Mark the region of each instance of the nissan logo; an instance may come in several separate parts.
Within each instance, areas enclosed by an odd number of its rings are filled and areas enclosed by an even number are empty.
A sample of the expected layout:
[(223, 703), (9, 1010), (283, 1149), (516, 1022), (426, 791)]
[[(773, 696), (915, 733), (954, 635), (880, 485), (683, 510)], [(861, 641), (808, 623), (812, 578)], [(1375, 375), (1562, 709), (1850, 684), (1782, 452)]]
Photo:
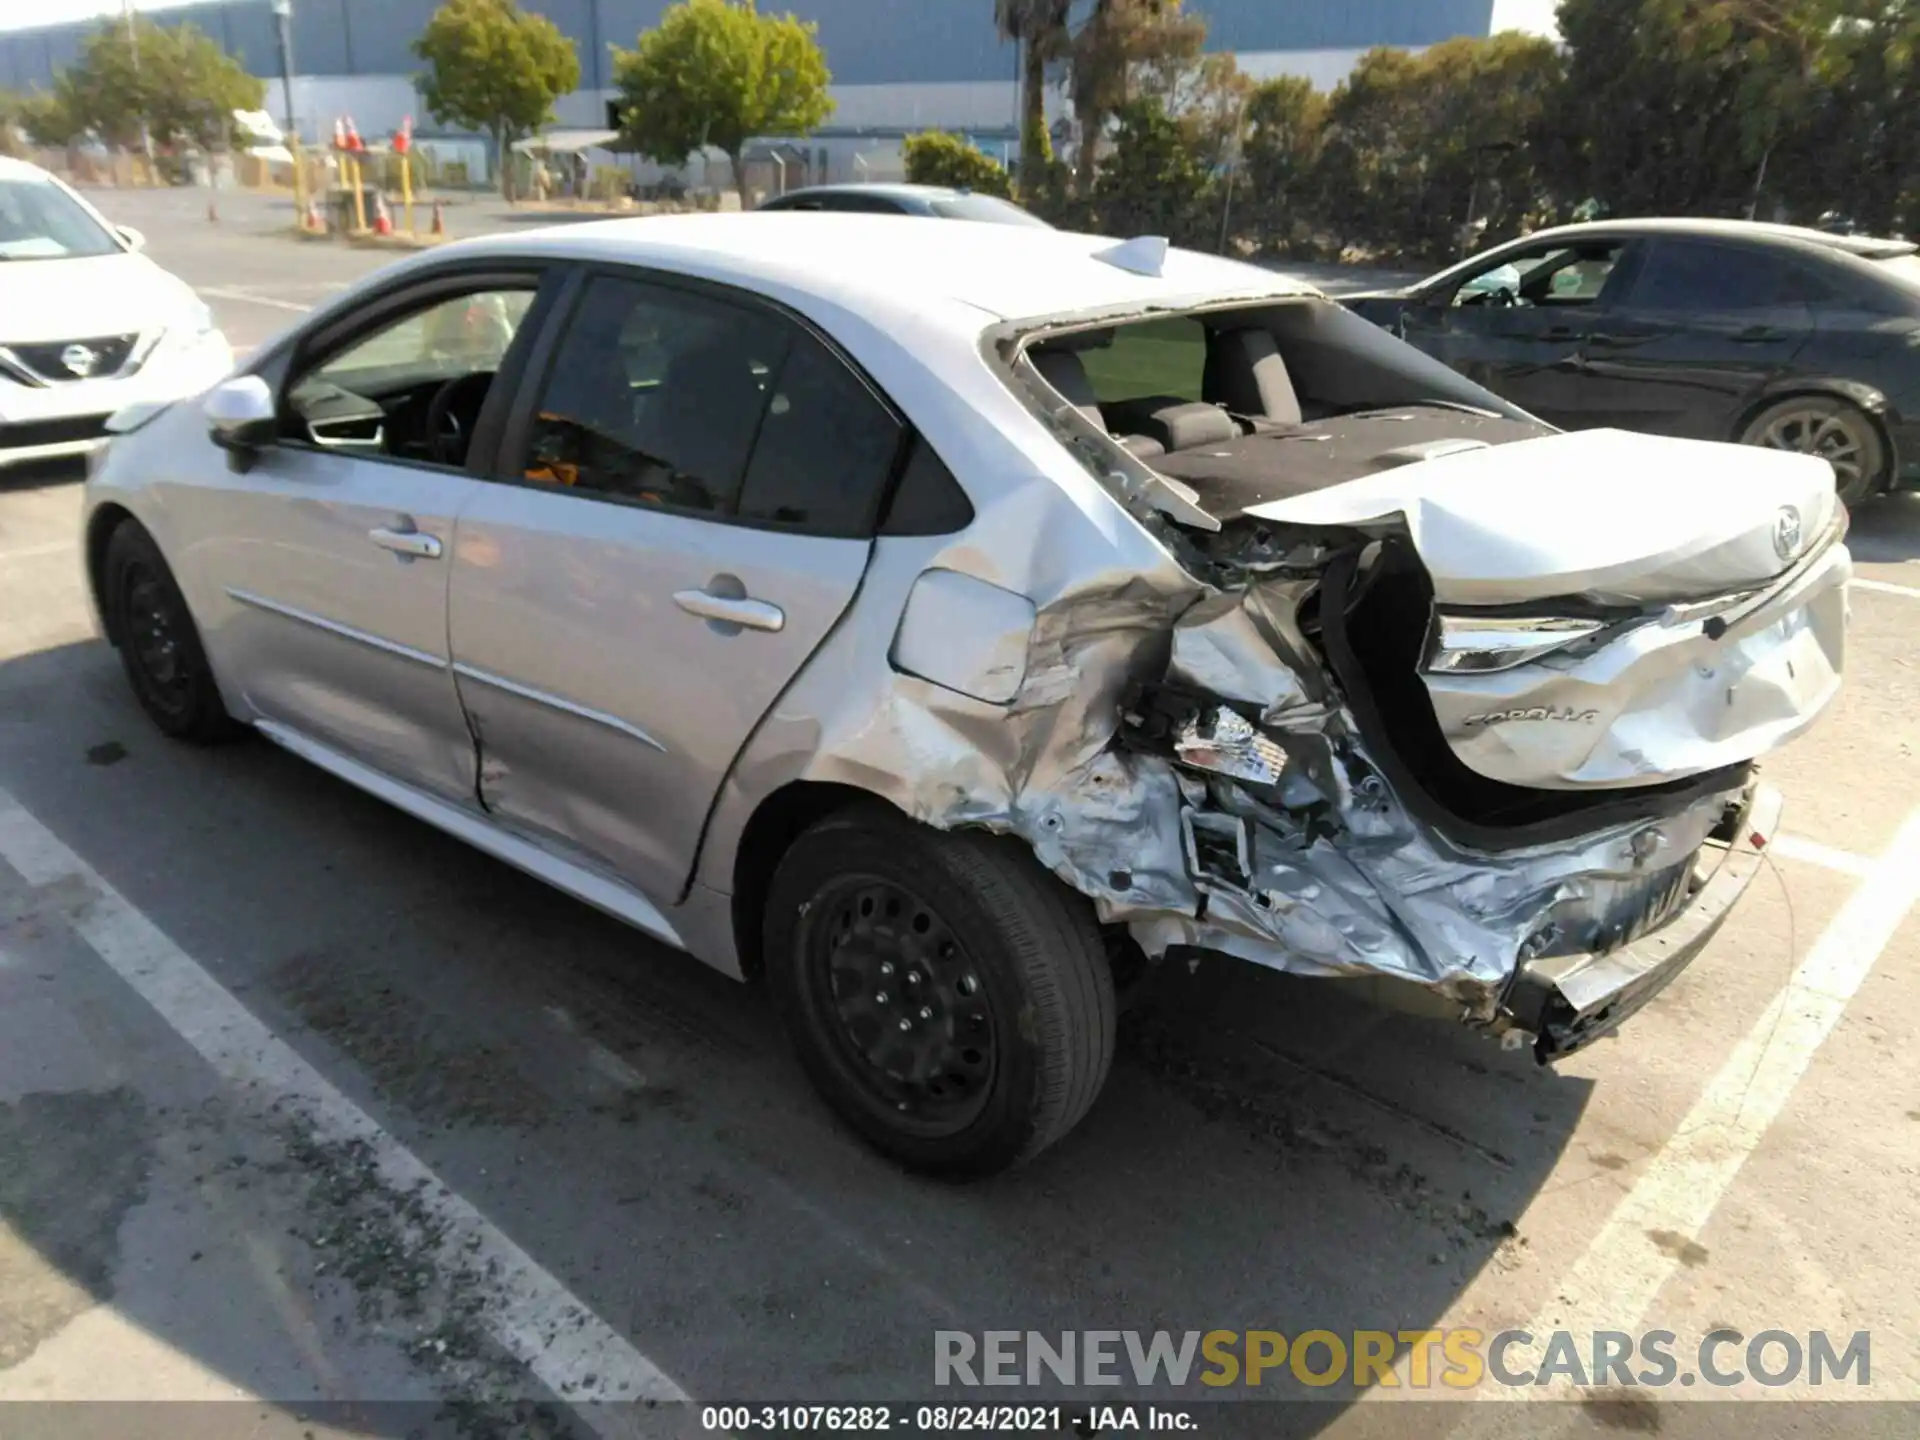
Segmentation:
[(76, 378), (86, 378), (90, 376), (99, 359), (98, 355), (90, 346), (76, 343), (66, 346), (60, 353), (60, 363)]
[(1802, 523), (1800, 513), (1794, 506), (1781, 507), (1776, 517), (1773, 529), (1773, 545), (1781, 561), (1790, 561), (1799, 550), (1802, 539)]

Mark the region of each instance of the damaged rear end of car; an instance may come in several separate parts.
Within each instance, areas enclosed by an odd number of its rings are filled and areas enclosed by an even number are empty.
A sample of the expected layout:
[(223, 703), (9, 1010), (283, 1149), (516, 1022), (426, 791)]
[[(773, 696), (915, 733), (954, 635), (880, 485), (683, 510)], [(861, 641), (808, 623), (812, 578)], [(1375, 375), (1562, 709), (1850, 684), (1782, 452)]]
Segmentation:
[(1074, 455), (1171, 554), (1194, 587), (1120, 623), (1103, 602), (1083, 598), (1035, 619), (1063, 654), (1077, 626), (1109, 634), (1082, 685), (1116, 698), (1106, 734), (1092, 711), (1072, 731), (1074, 752), (988, 825), (1018, 833), (1152, 961), (1225, 954), (1287, 973), (1388, 978), (1440, 998), (1459, 1018), (1554, 1060), (1613, 1030), (1699, 953), (1761, 865), (1782, 804), (1758, 779), (1756, 760), (1811, 725), (1839, 690), (1847, 613), (1845, 519), (1825, 464), (1803, 457), (1609, 432), (1560, 435), (1319, 299), (1193, 310), (1206, 334), (1206, 395), (1099, 396), (1087, 368), (1117, 332), (1167, 316), (1094, 316), (1003, 329), (988, 337), (988, 358)]

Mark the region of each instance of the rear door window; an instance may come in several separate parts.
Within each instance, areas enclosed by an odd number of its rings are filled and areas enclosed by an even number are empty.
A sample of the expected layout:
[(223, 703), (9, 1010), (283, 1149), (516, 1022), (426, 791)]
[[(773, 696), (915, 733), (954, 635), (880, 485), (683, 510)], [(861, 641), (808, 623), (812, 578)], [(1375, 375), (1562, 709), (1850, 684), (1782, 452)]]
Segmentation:
[(1814, 297), (1818, 281), (1790, 259), (1751, 247), (1663, 239), (1653, 245), (1634, 283), (1627, 303), (1639, 310), (1694, 312), (1759, 310), (1804, 303)]
[(612, 275), (591, 280), (564, 335), (532, 420), (520, 477), (529, 484), (558, 486), (591, 497), (833, 535), (869, 535), (901, 451), (905, 426), (848, 362), (802, 325), (755, 302)]

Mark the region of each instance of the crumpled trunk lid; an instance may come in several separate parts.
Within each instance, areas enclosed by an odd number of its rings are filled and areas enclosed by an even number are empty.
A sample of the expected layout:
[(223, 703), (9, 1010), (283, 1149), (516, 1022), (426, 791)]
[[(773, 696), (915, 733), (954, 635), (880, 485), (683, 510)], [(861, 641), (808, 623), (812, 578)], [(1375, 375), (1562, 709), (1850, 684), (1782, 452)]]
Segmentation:
[(1534, 439), (1424, 462), (1248, 513), (1256, 520), (1351, 528), (1381, 537), (1346, 595), (1339, 633), (1396, 744), (1417, 766), (1455, 760), (1483, 779), (1535, 791), (1611, 790), (1664, 785), (1747, 763), (1807, 729), (1839, 691), (1851, 569), (1829, 467), (1808, 456), (1605, 432)]
[(1817, 458), (1777, 451), (1600, 430), (1554, 435), (1450, 453), (1247, 510), (1252, 518), (1313, 527), (1375, 527), (1399, 522), (1413, 543), (1441, 606), (1494, 607), (1582, 597), (1602, 603), (1638, 604), (1700, 598), (1761, 584), (1783, 572), (1833, 525), (1838, 504), (1830, 466)]

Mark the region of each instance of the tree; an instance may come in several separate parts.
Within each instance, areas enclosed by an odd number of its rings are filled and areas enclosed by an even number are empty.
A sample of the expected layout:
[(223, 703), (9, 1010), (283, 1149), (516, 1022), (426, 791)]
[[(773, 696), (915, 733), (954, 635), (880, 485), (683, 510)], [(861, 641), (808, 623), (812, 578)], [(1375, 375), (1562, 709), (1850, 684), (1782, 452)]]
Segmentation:
[(1123, 103), (1118, 114), (1111, 156), (1099, 172), (1093, 196), (1100, 227), (1107, 233), (1130, 236), (1149, 234), (1164, 236), (1177, 245), (1196, 246), (1209, 243), (1218, 218), (1207, 203), (1211, 187), (1209, 173), (1181, 126), (1156, 97), (1144, 97)]
[(160, 107), (163, 83), (162, 68), (152, 61), (170, 47), (171, 38), (163, 28), (141, 15), (125, 26), (117, 22), (102, 24), (83, 41), (77, 61), (56, 79), (56, 92), (62, 96), (62, 107), (78, 132), (91, 130), (107, 145), (130, 149), (140, 142), (143, 126)]
[(108, 144), (129, 147), (139, 143), (143, 131), (163, 146), (191, 145), (207, 151), (233, 144), (238, 130), (233, 111), (260, 108), (265, 87), (215, 41), (191, 25), (165, 26), (137, 16), (130, 25), (117, 22), (101, 25), (84, 41), (77, 61), (57, 76), (52, 92), (39, 92), (27, 101), (20, 120), (40, 144), (61, 144), (90, 129)]
[(1312, 240), (1319, 216), (1314, 183), (1326, 126), (1327, 100), (1305, 78), (1280, 76), (1255, 86), (1245, 106), (1245, 133), (1241, 161), (1244, 191), (1249, 201), (1245, 212), (1270, 242), (1287, 251)]
[[(1197, 63), (1206, 40), (1206, 20), (1183, 12), (1180, 0), (1097, 0), (1091, 16), (1072, 41), (1070, 83), (1080, 146), (1076, 167), (1078, 188), (1084, 195), (1093, 189), (1101, 140), (1109, 123), (1139, 92), (1136, 82), (1141, 67), (1152, 65), (1164, 71)], [(1161, 119), (1169, 118), (1161, 103)]]
[(903, 144), (907, 178), (910, 183), (943, 186), (1002, 197), (1009, 196), (1009, 178), (1004, 167), (959, 135), (938, 131), (928, 131), (908, 136)]
[(996, 24), (1001, 37), (1021, 45), (1021, 69), (1020, 186), (1024, 195), (1031, 196), (1047, 187), (1053, 155), (1045, 114), (1046, 67), (1066, 53), (1068, 42), (1068, 20), (1072, 0), (996, 0)]
[(708, 145), (727, 154), (743, 208), (748, 204), (743, 152), (755, 137), (805, 136), (831, 116), (833, 103), (827, 92), (831, 77), (813, 25), (788, 15), (761, 15), (749, 0), (683, 0), (665, 10), (657, 29), (641, 33), (633, 50), (614, 49), (614, 71), (625, 138), (640, 152), (664, 164), (683, 164), (695, 152)]
[(1814, 219), (1827, 209), (1841, 209), (1863, 229), (1879, 233), (1920, 228), (1914, 218), (1902, 219), (1903, 205), (1910, 216), (1920, 209), (1920, 127), (1913, 118), (1920, 107), (1920, 5), (1910, 0), (1832, 0), (1813, 59), (1813, 84), (1803, 124), (1781, 144), (1773, 171), (1779, 191), (1805, 219)]
[(1311, 187), (1340, 226), (1342, 243), (1423, 262), (1454, 257), (1476, 238), (1464, 231), (1469, 218), (1486, 220), (1487, 239), (1516, 233), (1548, 206), (1550, 185), (1540, 166), (1543, 136), (1561, 86), (1562, 62), (1551, 41), (1507, 32), (1487, 39), (1455, 39), (1418, 54), (1381, 48), (1367, 53), (1329, 98)]
[(155, 76), (146, 118), (153, 140), (168, 145), (186, 143), (208, 151), (231, 146), (239, 132), (234, 112), (259, 110), (264, 103), (265, 83), (251, 75), (214, 40), (191, 25), (163, 28), (164, 42), (141, 52), (142, 73)]
[(1775, 152), (1806, 124), (1831, 0), (1562, 0), (1558, 19), (1569, 57), (1554, 129), (1573, 140), (1565, 156), (1569, 177), (1615, 213), (1741, 215), (1753, 207)]
[(553, 120), (553, 101), (577, 88), (581, 70), (573, 43), (545, 16), (525, 13), (513, 0), (445, 0), (413, 45), (413, 53), (428, 65), (417, 81), (427, 109), (437, 121), (488, 134), (497, 150), (503, 194), (512, 199), (511, 145)]

